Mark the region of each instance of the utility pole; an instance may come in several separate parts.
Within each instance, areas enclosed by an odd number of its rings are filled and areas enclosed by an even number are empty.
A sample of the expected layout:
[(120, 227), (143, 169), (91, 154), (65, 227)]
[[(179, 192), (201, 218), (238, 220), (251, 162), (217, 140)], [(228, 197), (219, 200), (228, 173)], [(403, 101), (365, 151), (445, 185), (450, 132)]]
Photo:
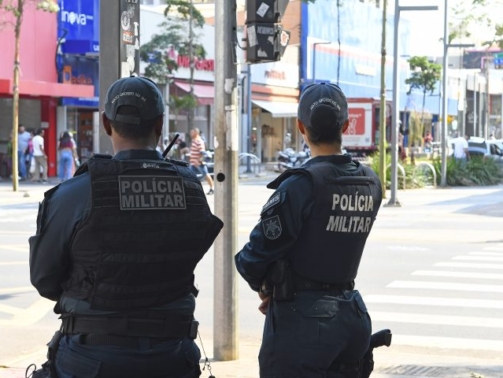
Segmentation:
[(237, 94), (237, 68), (235, 64), (236, 52), (236, 0), (215, 0), (215, 135), (215, 213), (224, 223), (224, 228), (214, 243), (214, 324), (213, 328), (214, 348), (214, 358), (221, 361), (234, 360), (239, 357), (237, 320), (238, 316), (238, 295), (236, 270), (234, 266), (234, 255), (237, 251), (237, 243), (238, 203), (237, 198), (238, 180), (238, 151)]
[(381, 51), (381, 95), (380, 110), (379, 145), (380, 156), (379, 165), (379, 176), (382, 188), (382, 199), (386, 198), (386, 157), (386, 107), (386, 36), (387, 14), (387, 4), (388, 0), (383, 0), (382, 32)]
[[(189, 44), (188, 48), (189, 62), (190, 77), (189, 78), (189, 95), (192, 102), (194, 99), (194, 70), (193, 37), (193, 0), (190, 0), (189, 9)], [(190, 131), (194, 126), (194, 108), (193, 103), (191, 103), (188, 110), (187, 119), (188, 127)]]

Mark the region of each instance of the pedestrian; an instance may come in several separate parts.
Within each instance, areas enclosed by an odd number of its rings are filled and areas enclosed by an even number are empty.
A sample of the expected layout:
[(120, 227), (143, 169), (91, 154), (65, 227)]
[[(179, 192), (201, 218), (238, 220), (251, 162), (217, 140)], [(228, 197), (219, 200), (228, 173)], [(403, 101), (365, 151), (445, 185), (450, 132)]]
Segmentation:
[(58, 150), (60, 151), (59, 172), (59, 177), (62, 182), (69, 179), (73, 176), (74, 170), (74, 161), (76, 154), (76, 149), (71, 137), (70, 133), (66, 131), (62, 133), (59, 141)]
[[(35, 134), (32, 141), (33, 143), (33, 154), (35, 161), (35, 171), (33, 176), (32, 181), (36, 181), (46, 183), (48, 182), (47, 169), (47, 156), (44, 147), (44, 129), (38, 129)], [(39, 177), (42, 169), (42, 179)]]
[(222, 222), (212, 214), (201, 184), (185, 162), (166, 161), (155, 148), (163, 127), (164, 103), (161, 93), (152, 80), (133, 76), (113, 82), (106, 95), (102, 121), (105, 132), (110, 137), (115, 155), (95, 155), (83, 164), (72, 179), (64, 182), (47, 192), (39, 211), (36, 235), (30, 238), (30, 280), (41, 296), (57, 302), (55, 312), (61, 315), (62, 325), (49, 345), (49, 363), (44, 365), (45, 369), (54, 370), (52, 376), (62, 378), (89, 376), (97, 378), (176, 377), (200, 377), (200, 352), (195, 342), (198, 324), (194, 319), (196, 289), (193, 280), (194, 268), (210, 247), (223, 226)]
[(18, 128), (18, 168), (19, 172), (20, 180), (25, 180), (27, 177), (26, 158), (29, 153), (29, 143), (31, 139), (31, 134), (26, 130), (24, 125), (20, 124)]
[(470, 157), (469, 151), (468, 148), (469, 147), (468, 142), (469, 137), (467, 135), (461, 136), (457, 133), (456, 132), (456, 136), (451, 142), (453, 146), (453, 157), (457, 160), (462, 163), (466, 163), (466, 162)]
[(200, 136), (200, 132), (198, 128), (193, 128), (190, 133), (192, 142), (191, 141), (190, 154), (190, 165), (192, 170), (197, 174), (201, 174), (202, 178), (206, 179), (207, 182), (210, 188), (207, 194), (210, 195), (214, 193), (214, 189), (213, 188), (214, 184), (210, 174), (207, 167), (204, 163), (205, 148), (205, 144)]
[(311, 150), (312, 158), (300, 168), (288, 170), (268, 185), (274, 192), (261, 211), (260, 220), (251, 233), (249, 241), (235, 257), (237, 270), (262, 300), (258, 309), (266, 315), (262, 343), (259, 355), (260, 377), (343, 377), (345, 369), (357, 371), (370, 342), (371, 322), (361, 295), (353, 286), (365, 244), (380, 206), (382, 196), (380, 180), (371, 169), (353, 160), (350, 155), (342, 153), (342, 133), (349, 127), (347, 99), (336, 84), (319, 83), (307, 86), (300, 97), (298, 112), (298, 129)]

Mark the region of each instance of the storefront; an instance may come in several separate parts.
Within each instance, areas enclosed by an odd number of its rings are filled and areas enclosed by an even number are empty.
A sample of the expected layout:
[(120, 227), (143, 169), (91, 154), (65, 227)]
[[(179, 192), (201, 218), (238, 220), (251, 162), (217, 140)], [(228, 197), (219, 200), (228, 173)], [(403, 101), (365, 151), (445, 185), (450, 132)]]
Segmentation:
[[(91, 85), (80, 85), (58, 82), (58, 78), (54, 63), (58, 46), (57, 35), (57, 15), (39, 11), (34, 4), (27, 4), (24, 12), (20, 46), (21, 76), (19, 86), (19, 124), (23, 124), (29, 132), (41, 128), (45, 129), (45, 147), (48, 157), (48, 176), (56, 176), (57, 168), (57, 148), (58, 132), (57, 125), (58, 99), (62, 97), (91, 97), (95, 88)], [(13, 125), (13, 83), (12, 70), (14, 59), (14, 34), (12, 29), (7, 27), (0, 30), (0, 38), (2, 42), (2, 63), (0, 67), (0, 176), (10, 175), (7, 152)], [(1, 17), (5, 15), (0, 12)]]
[(278, 62), (251, 65), (251, 72), (252, 92), (251, 153), (261, 158), (264, 163), (276, 161), (278, 152), (290, 148), (299, 151), (302, 146), (302, 139), (296, 125), (299, 92), (298, 88), (299, 84), (298, 46), (288, 46), (283, 59)]
[(65, 0), (59, 0), (60, 11), (58, 15), (58, 45), (61, 45), (57, 59), (58, 77), (60, 82), (66, 84), (95, 86), (92, 95), (84, 97), (65, 97), (61, 99), (58, 109), (58, 135), (67, 130), (72, 134), (77, 146), (77, 151), (81, 161), (85, 161), (95, 152), (99, 150), (99, 28), (99, 2), (95, 0), (82, 0), (78, 2)]

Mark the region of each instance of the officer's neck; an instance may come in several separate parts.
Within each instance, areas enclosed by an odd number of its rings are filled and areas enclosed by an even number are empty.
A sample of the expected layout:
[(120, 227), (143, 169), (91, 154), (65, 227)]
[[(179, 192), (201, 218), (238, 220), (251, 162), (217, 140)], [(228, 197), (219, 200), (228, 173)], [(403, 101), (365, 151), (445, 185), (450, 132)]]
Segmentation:
[(112, 138), (112, 142), (114, 153), (117, 153), (121, 151), (128, 150), (155, 150), (156, 146), (155, 140), (145, 139), (138, 139), (136, 140), (119, 137), (116, 136), (115, 138)]
[(317, 145), (311, 144), (310, 148), (312, 157), (322, 156), (341, 155), (343, 154), (342, 149), (340, 144), (321, 144)]

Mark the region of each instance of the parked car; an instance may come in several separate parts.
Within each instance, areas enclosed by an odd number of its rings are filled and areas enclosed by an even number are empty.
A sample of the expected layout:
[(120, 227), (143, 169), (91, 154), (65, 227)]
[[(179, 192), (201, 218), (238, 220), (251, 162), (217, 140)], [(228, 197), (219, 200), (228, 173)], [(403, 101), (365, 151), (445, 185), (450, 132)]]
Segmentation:
[(493, 159), (497, 161), (503, 165), (503, 142), (500, 140), (486, 140), (480, 137), (471, 137), (468, 141), (468, 149), (470, 156), (482, 156)]

